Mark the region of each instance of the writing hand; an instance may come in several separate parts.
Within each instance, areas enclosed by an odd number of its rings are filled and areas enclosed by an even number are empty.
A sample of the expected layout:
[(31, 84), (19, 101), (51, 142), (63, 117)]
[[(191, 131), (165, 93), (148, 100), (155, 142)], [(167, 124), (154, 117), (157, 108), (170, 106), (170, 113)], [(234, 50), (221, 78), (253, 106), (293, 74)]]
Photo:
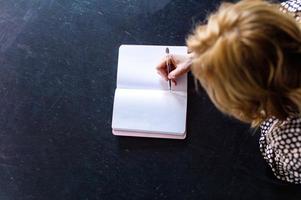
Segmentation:
[[(191, 66), (192, 62), (192, 56), (190, 55), (184, 55), (170, 54), (169, 56), (165, 56), (161, 61), (156, 67), (157, 72), (164, 80), (169, 81), (167, 80), (172, 80), (173, 83), (176, 84), (176, 79), (178, 78), (189, 71), (190, 71)], [(173, 68), (172, 69), (170, 73), (168, 74), (166, 63), (167, 63), (167, 60), (171, 63)]]

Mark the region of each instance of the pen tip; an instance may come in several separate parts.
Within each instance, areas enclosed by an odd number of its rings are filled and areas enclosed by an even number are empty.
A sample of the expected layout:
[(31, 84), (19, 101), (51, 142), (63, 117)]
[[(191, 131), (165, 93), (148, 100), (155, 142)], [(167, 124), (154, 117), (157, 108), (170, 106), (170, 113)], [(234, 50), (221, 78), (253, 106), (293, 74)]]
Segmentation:
[(167, 47), (165, 51), (168, 55), (169, 53), (169, 48)]

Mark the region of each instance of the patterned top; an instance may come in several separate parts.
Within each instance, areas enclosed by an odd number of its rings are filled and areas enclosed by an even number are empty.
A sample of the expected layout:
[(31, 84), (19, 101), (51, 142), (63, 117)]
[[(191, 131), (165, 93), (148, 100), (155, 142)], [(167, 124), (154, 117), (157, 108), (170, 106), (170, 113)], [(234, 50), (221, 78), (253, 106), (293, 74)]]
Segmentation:
[(282, 2), (280, 5), (280, 11), (282, 11), (282, 12), (291, 14), (296, 20), (297, 22), (301, 22), (301, 0), (287, 0), (289, 1)]
[(264, 158), (267, 161), (276, 177), (282, 180), (287, 181), (292, 183), (301, 184), (301, 116), (299, 117), (288, 117), (285, 121), (280, 121), (274, 117), (270, 118), (261, 124), (261, 136), (259, 140), (260, 148)]

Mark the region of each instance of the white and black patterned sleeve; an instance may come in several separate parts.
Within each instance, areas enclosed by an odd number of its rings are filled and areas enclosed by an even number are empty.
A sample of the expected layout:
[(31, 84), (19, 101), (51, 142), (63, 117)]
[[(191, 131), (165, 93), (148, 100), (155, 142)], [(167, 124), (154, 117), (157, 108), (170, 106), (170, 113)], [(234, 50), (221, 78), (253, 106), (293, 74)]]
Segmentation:
[(283, 2), (279, 5), (281, 5), (280, 10), (285, 13), (289, 13), (295, 18), (297, 22), (301, 22), (301, 0), (289, 0), (284, 2)]
[(275, 119), (269, 122), (269, 128), (273, 129), (270, 131), (266, 131), (267, 123), (263, 124), (262, 129), (262, 135), (260, 139), (260, 149), (263, 155), (265, 160), (267, 161), (276, 177), (282, 180), (287, 181), (292, 183), (301, 184), (301, 117), (290, 117), (279, 126), (271, 127), (271, 123), (275, 122)]

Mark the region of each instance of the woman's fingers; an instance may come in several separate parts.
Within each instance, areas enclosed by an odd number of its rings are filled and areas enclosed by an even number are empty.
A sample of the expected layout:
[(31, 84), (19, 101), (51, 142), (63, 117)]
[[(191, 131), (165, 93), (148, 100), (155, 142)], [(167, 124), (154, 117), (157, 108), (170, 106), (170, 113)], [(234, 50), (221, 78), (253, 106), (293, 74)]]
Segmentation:
[(158, 70), (157, 68), (157, 72), (164, 80), (168, 81), (168, 76), (167, 71), (161, 68), (159, 68)]
[(182, 65), (179, 65), (179, 66), (168, 74), (168, 79), (175, 79), (181, 76), (189, 71), (189, 68)]
[[(177, 55), (170, 54), (169, 56), (165, 56), (156, 67), (158, 73), (163, 79), (167, 81), (170, 80), (176, 85), (176, 79), (178, 78), (189, 71), (189, 68), (186, 62), (181, 63), (177, 63), (176, 60)], [(168, 74), (167, 66), (167, 62), (169, 62), (170, 63), (172, 67), (172, 71), (169, 73)]]
[[(156, 67), (156, 69), (159, 75), (166, 81), (171, 80), (174, 85), (177, 85), (177, 83), (176, 79), (188, 72), (190, 71), (190, 67), (192, 63), (192, 58), (191, 56), (187, 56), (172, 54), (169, 55), (164, 57)], [(168, 73), (167, 66), (167, 60), (172, 66), (172, 68), (170, 73)]]
[(157, 72), (161, 77), (167, 81), (168, 79), (168, 74), (166, 65), (167, 57), (164, 57), (156, 67)]

